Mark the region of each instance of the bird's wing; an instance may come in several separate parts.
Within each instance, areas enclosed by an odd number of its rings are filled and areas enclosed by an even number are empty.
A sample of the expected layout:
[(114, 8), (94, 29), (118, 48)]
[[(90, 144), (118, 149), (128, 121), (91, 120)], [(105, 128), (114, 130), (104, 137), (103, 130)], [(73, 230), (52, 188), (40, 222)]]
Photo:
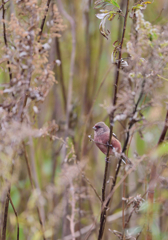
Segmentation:
[(101, 140), (103, 144), (107, 144), (109, 142), (109, 138), (110, 132), (103, 132), (105, 133), (101, 134)]

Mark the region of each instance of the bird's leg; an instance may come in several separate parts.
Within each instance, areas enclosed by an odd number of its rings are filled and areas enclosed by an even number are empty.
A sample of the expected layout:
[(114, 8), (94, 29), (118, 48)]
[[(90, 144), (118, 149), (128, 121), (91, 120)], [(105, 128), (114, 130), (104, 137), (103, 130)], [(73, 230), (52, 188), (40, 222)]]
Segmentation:
[[(111, 147), (113, 150), (113, 146), (110, 144), (109, 143), (109, 142), (107, 142), (106, 145), (107, 146)], [(107, 160), (109, 160), (109, 156), (108, 159), (106, 156), (105, 160), (106, 162), (110, 163), (112, 163)]]

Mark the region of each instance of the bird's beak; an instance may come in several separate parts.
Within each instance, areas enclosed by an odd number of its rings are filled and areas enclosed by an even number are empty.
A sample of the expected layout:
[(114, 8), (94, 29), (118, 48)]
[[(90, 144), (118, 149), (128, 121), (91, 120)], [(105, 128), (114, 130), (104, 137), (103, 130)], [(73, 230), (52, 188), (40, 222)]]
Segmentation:
[(96, 127), (94, 125), (93, 129), (96, 130)]

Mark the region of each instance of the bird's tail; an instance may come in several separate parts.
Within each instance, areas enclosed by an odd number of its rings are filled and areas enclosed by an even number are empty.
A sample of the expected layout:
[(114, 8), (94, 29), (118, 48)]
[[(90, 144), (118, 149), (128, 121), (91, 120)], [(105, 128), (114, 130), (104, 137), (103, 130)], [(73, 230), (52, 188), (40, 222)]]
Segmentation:
[(125, 159), (122, 155), (121, 158), (121, 159), (124, 164), (126, 164)]

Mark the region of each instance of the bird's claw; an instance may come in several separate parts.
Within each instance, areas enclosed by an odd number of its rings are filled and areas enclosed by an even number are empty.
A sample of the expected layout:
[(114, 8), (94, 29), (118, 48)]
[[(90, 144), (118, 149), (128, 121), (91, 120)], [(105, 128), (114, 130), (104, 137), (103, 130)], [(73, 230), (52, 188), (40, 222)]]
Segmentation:
[(108, 161), (110, 159), (106, 157), (105, 160), (106, 162), (110, 163), (112, 162)]
[(106, 145), (113, 148), (112, 144), (109, 144), (109, 142), (107, 142)]

